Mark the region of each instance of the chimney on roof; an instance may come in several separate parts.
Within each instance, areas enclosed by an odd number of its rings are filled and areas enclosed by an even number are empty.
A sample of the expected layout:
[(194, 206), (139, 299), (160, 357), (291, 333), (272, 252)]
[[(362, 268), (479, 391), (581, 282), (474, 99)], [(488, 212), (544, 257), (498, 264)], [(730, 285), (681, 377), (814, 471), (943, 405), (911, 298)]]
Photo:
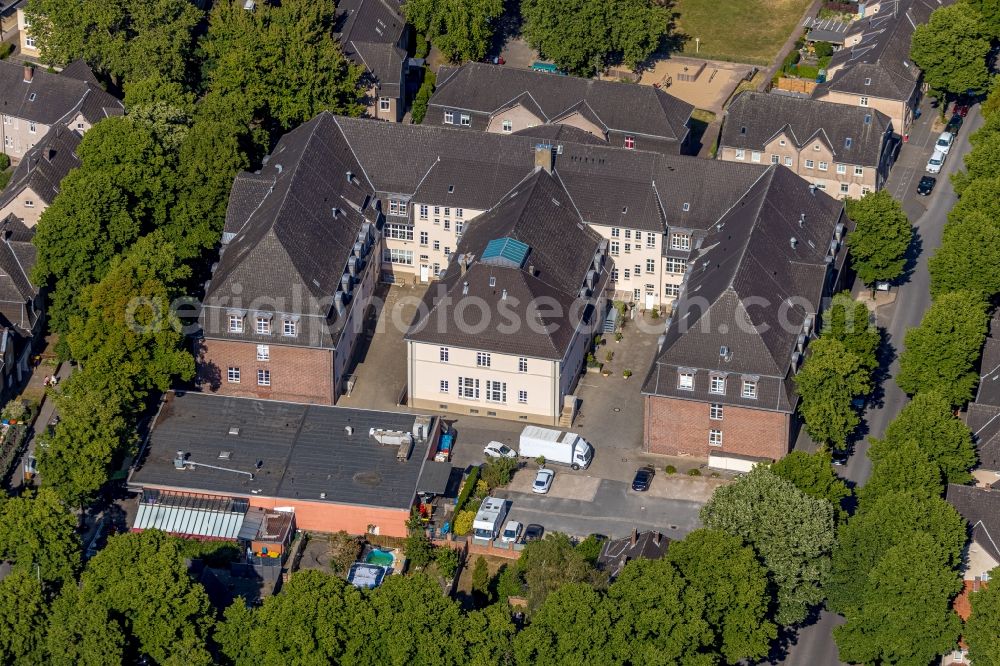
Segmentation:
[(814, 184), (810, 184), (809, 188), (812, 195), (815, 196), (817, 188), (818, 187)]
[(554, 153), (551, 144), (537, 144), (535, 147), (535, 163), (536, 171), (539, 167), (548, 173), (552, 172), (554, 164)]
[(797, 239), (794, 237), (790, 237), (790, 248), (795, 249), (797, 245)]
[(637, 528), (634, 527), (631, 535), (630, 542), (633, 547), (637, 545), (638, 536), (638, 532)]
[(657, 531), (656, 530), (653, 534), (654, 544), (659, 547), (661, 539), (662, 535)]
[(800, 228), (804, 226), (805, 219), (805, 215), (804, 212), (800, 213), (799, 224)]
[(463, 289), (462, 291), (463, 295), (468, 295), (469, 288), (469, 284), (466, 280), (463, 284)]
[(34, 65), (30, 63), (24, 64), (23, 73), (23, 79), (25, 83), (29, 83), (33, 80)]

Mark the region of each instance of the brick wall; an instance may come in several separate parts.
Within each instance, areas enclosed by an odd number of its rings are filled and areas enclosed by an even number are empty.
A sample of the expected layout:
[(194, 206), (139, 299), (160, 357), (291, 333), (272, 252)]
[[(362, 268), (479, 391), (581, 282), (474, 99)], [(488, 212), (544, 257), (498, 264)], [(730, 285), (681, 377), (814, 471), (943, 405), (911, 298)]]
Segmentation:
[[(706, 459), (710, 453), (731, 454), (779, 459), (789, 451), (791, 414), (724, 405), (722, 420), (710, 420), (710, 403), (655, 396), (647, 396), (645, 402), (644, 448), (651, 453), (670, 455), (689, 455)], [(722, 447), (709, 446), (709, 433), (711, 429), (722, 430)]]
[[(257, 361), (257, 343), (207, 339), (202, 341), (196, 352), (198, 360), (198, 378), (204, 391), (233, 396), (332, 405), (335, 401), (331, 350), (313, 349), (293, 346), (269, 345), (270, 361)], [(271, 386), (258, 386), (257, 369), (270, 370)], [(228, 367), (240, 368), (240, 383), (228, 382)]]

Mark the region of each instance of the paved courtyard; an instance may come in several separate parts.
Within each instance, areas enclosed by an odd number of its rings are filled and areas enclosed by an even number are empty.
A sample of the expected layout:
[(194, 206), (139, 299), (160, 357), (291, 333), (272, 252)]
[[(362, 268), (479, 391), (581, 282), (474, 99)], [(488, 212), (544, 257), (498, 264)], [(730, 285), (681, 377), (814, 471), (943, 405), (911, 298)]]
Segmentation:
[[(721, 114), (723, 106), (739, 83), (750, 75), (754, 68), (750, 65), (716, 61), (709, 61), (680, 57), (670, 57), (656, 61), (654, 65), (643, 73), (639, 83), (650, 85), (657, 83), (668, 93), (698, 108)], [(694, 73), (701, 65), (705, 65), (694, 81), (681, 81), (680, 76), (686, 73)], [(670, 85), (665, 85), (669, 77)]]

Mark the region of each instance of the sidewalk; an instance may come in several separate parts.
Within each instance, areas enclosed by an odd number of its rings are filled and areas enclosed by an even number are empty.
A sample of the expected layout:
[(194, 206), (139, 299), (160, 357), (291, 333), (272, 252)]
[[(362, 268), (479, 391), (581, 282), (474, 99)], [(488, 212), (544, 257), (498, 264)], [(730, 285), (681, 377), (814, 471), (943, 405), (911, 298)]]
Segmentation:
[(821, 6), (821, 0), (815, 0), (806, 10), (797, 24), (795, 28), (780, 50), (771, 66), (767, 69), (766, 74), (762, 79), (758, 89), (762, 91), (766, 90), (775, 74), (777, 73), (784, 61), (784, 60), (793, 49), (796, 42), (804, 31), (803, 24), (807, 18), (813, 17), (817, 15)]
[[(13, 470), (10, 480), (10, 489), (15, 491), (21, 487), (23, 483), (24, 462), (34, 454), (37, 434), (43, 431), (56, 415), (55, 410), (55, 402), (51, 398), (49, 391), (45, 389), (44, 384), (45, 378), (50, 375), (45, 365), (39, 365), (34, 371), (21, 396), (35, 394), (40, 391), (43, 395), (38, 414), (23, 453), (17, 462), (17, 467)], [(74, 367), (67, 363), (63, 363), (58, 366), (53, 374), (61, 384), (72, 372)]]

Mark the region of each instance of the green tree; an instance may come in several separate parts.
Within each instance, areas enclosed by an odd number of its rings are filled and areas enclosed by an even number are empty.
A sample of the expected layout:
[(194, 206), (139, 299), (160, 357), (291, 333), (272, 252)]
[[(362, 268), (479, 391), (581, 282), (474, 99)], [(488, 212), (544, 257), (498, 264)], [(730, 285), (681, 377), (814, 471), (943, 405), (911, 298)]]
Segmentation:
[(944, 481), (940, 467), (929, 459), (927, 455), (914, 440), (903, 440), (890, 444), (874, 441), (867, 454), (874, 462), (871, 476), (859, 492), (860, 501), (869, 503), (886, 494), (896, 492), (906, 492), (919, 499), (928, 499), (942, 496), (944, 489)]
[(835, 510), (835, 517), (840, 521), (847, 517), (842, 501), (851, 496), (851, 491), (844, 482), (833, 472), (831, 455), (829, 451), (822, 450), (811, 454), (801, 451), (794, 451), (772, 465), (771, 470), (774, 474), (793, 483), (797, 488), (810, 496), (829, 501)]
[(945, 223), (941, 245), (929, 260), (929, 268), (931, 279), (930, 290), (933, 297), (955, 291), (966, 290), (981, 300), (989, 302), (1000, 290), (1000, 271), (994, 270), (1000, 263), (1000, 226), (981, 212), (972, 212), (960, 222)]
[(118, 84), (157, 75), (172, 81), (183, 81), (187, 77), (194, 39), (194, 31), (204, 14), (189, 0), (119, 0), (111, 4), (104, 0), (81, 0), (71, 3), (55, 0), (31, 0), (27, 7), (27, 14), (40, 48), (42, 61), (63, 64), (82, 58)]
[(960, 199), (951, 210), (948, 215), (949, 222), (960, 223), (975, 214), (981, 214), (992, 220), (1000, 219), (1000, 176), (994, 175), (972, 179), (963, 185)]
[(0, 663), (24, 665), (44, 663), (45, 633), (49, 610), (46, 602), (42, 585), (33, 575), (22, 570), (10, 574), (0, 581)]
[(966, 292), (951, 292), (938, 297), (926, 312), (920, 325), (907, 331), (904, 342), (905, 348), (899, 359), (900, 369), (896, 379), (899, 388), (911, 395), (930, 390), (939, 390), (951, 406), (961, 406), (971, 398), (979, 377), (975, 369), (987, 331), (986, 305), (973, 294)]
[(878, 329), (871, 321), (871, 312), (865, 304), (854, 300), (848, 290), (835, 295), (831, 300), (830, 307), (824, 312), (821, 337), (832, 338), (842, 343), (849, 352), (854, 353), (871, 374), (878, 366), (878, 353), (881, 342), (881, 335)]
[(504, 8), (502, 0), (409, 0), (402, 6), (407, 19), (418, 33), (424, 34), (451, 63), (467, 60), (478, 61), (485, 57), (491, 45), (496, 26)]
[(871, 391), (872, 387), (870, 372), (855, 354), (847, 350), (843, 343), (831, 338), (821, 337), (811, 344), (811, 353), (795, 377), (796, 385), (801, 399), (799, 410), (804, 420), (807, 433), (817, 442), (843, 448), (851, 434), (860, 422), (860, 417), (851, 402), (855, 397), (865, 395)]
[(647, 0), (521, 0), (521, 13), (524, 20), (524, 33), (529, 43), (561, 68), (574, 74), (589, 75), (606, 65), (619, 61), (631, 68), (636, 68), (658, 48), (662, 38), (671, 29), (671, 15), (666, 7)]
[[(971, 614), (965, 624), (964, 637), (969, 647), (970, 661), (981, 666), (1000, 666), (1000, 643), (997, 639), (1000, 634), (1000, 586), (993, 584), (970, 593)], [(1000, 578), (1000, 571), (995, 569), (991, 574), (991, 580), (994, 573)]]
[(549, 533), (541, 540), (528, 543), (517, 563), (518, 572), (526, 585), (528, 608), (533, 611), (540, 607), (546, 596), (556, 589), (567, 583), (578, 582), (601, 585), (605, 578), (589, 564), (582, 553), (576, 550), (567, 536), (560, 533)]
[[(208, 598), (203, 588), (190, 577), (175, 540), (161, 532), (150, 530), (110, 537), (107, 545), (88, 564), (81, 579), (81, 612), (118, 619), (109, 622), (134, 640), (139, 650), (159, 663), (213, 664), (205, 643), (213, 623), (210, 615)], [(93, 642), (100, 642), (101, 638), (89, 637)]]
[(847, 200), (847, 215), (855, 222), (856, 228), (847, 237), (852, 265), (862, 281), (871, 288), (877, 281), (891, 281), (897, 279), (903, 272), (906, 262), (906, 253), (913, 237), (913, 229), (899, 202), (892, 198), (886, 190), (867, 193), (859, 200)]
[[(84, 601), (81, 590), (76, 585), (66, 585), (52, 606), (51, 618), (48, 624), (48, 632), (45, 638), (49, 662), (57, 666), (103, 666), (114, 663), (125, 663), (124, 653), (126, 640), (120, 623), (108, 608)], [(145, 597), (152, 605), (156, 601)]]
[(961, 578), (931, 536), (924, 534), (911, 534), (903, 541), (889, 549), (874, 567), (862, 592), (856, 611), (848, 614), (846, 625), (834, 628), (834, 636), (839, 648), (841, 659), (853, 663), (882, 664), (927, 664), (952, 648), (959, 637), (961, 622), (950, 603), (962, 586)]
[(973, 149), (964, 156), (965, 169), (952, 175), (952, 181), (957, 195), (961, 196), (969, 182), (979, 178), (996, 176), (1000, 171), (1000, 131), (992, 127), (983, 127), (969, 137)]
[(806, 618), (809, 608), (823, 601), (823, 584), (829, 572), (831, 552), (835, 544), (833, 507), (828, 501), (811, 497), (764, 467), (759, 466), (731, 485), (718, 488), (701, 512), (703, 525), (741, 538), (753, 547), (767, 568), (777, 592), (777, 610), (774, 620), (781, 625), (794, 624)]
[(426, 567), (432, 560), (434, 556), (434, 547), (430, 540), (423, 531), (418, 529), (410, 532), (406, 539), (404, 546), (404, 550), (407, 558), (411, 564), (418, 568)]
[(242, 0), (225, 0), (214, 4), (207, 34), (201, 45), (206, 65), (203, 74), (208, 83), (213, 101), (205, 100), (217, 109), (214, 118), (230, 117), (242, 127), (257, 123), (275, 134), (285, 131), (325, 110), (348, 115), (360, 115), (363, 111), (362, 69), (349, 62), (334, 36), (335, 20), (335, 4), (308, 0), (284, 0), (281, 4), (258, 3), (253, 13), (245, 11)]
[(387, 666), (405, 666), (411, 664), (439, 664), (443, 666), (464, 664), (465, 650), (461, 611), (456, 602), (442, 594), (440, 586), (423, 573), (410, 576), (390, 576), (367, 597), (368, 603), (362, 606), (358, 615), (360, 629), (353, 635), (351, 658), (344, 660), (349, 663), (372, 664), (383, 664)]
[(411, 106), (411, 119), (414, 124), (421, 124), (426, 114), (429, 100), (434, 91), (436, 83), (436, 74), (429, 68), (424, 68), (424, 78)]
[(966, 523), (950, 504), (939, 498), (921, 499), (908, 492), (890, 492), (864, 499), (857, 514), (839, 529), (837, 545), (833, 554), (830, 576), (826, 588), (828, 607), (841, 614), (852, 613), (862, 601), (872, 570), (887, 552), (913, 535), (923, 533), (931, 536), (951, 568), (959, 565), (966, 540)]
[(597, 536), (598, 535), (591, 534), (576, 545), (576, 549), (591, 566), (596, 566), (599, 557), (603, 547), (604, 539)]
[(516, 458), (510, 458), (503, 457), (489, 459), (482, 467), (481, 477), (491, 491), (496, 488), (504, 486), (510, 483), (513, 474), (518, 468), (520, 464)]
[(990, 49), (990, 39), (984, 28), (983, 18), (975, 8), (965, 1), (952, 5), (938, 8), (931, 15), (929, 22), (918, 25), (914, 30), (911, 43), (910, 56), (914, 64), (922, 70), (924, 80), (931, 90), (940, 96), (957, 95), (969, 91), (978, 93), (986, 90), (990, 75), (985, 61)]
[(467, 640), (467, 657), (469, 666), (494, 666), (498, 664), (513, 664), (513, 645), (517, 631), (512, 621), (510, 607), (505, 603), (498, 603), (470, 613), (466, 616), (465, 633)]
[(622, 661), (610, 647), (612, 620), (609, 613), (609, 606), (594, 587), (585, 583), (568, 583), (551, 592), (533, 616), (530, 625), (516, 636), (514, 646), (517, 664), (526, 666), (532, 664), (614, 664)]
[(936, 389), (916, 394), (912, 400), (888, 426), (882, 442), (873, 440), (870, 456), (877, 462), (879, 456), (907, 441), (914, 441), (932, 464), (936, 465), (949, 483), (965, 484), (972, 480), (969, 470), (973, 468), (978, 460), (970, 429), (955, 416), (945, 395)]
[(479, 555), (476, 559), (473, 567), (471, 584), (473, 592), (477, 594), (483, 599), (488, 600), (490, 592), (489, 587), (490, 579), (488, 563), (483, 555)]
[(680, 571), (688, 586), (701, 592), (705, 598), (705, 618), (713, 635), (713, 651), (720, 653), (727, 663), (736, 663), (746, 660), (754, 661), (765, 657), (777, 635), (777, 627), (772, 619), (774, 601), (765, 567), (759, 562), (753, 549), (744, 545), (741, 539), (718, 530), (699, 529), (687, 535), (683, 540), (672, 542), (666, 556)]
[(315, 570), (303, 570), (291, 576), (278, 595), (268, 597), (259, 609), (249, 611), (240, 599), (226, 611), (225, 619), (215, 636), (224, 654), (237, 666), (268, 663), (293, 665), (343, 663), (352, 637), (359, 629), (356, 625), (357, 613), (363, 602), (359, 591), (339, 577)]
[(0, 561), (13, 562), (15, 572), (23, 572), (49, 583), (73, 583), (80, 563), (80, 542), (76, 530), (77, 520), (51, 489), (43, 488), (34, 493), (29, 492), (20, 496), (0, 501)]
[(434, 549), (434, 560), (440, 573), (447, 579), (453, 578), (458, 568), (460, 562), (460, 558), (458, 550), (448, 547), (439, 547)]
[(665, 559), (655, 560), (637, 559), (628, 563), (608, 590), (605, 604), (611, 623), (609, 647), (617, 662), (633, 664), (714, 664), (714, 633), (706, 618), (706, 596), (700, 589), (688, 585), (675, 566)]

